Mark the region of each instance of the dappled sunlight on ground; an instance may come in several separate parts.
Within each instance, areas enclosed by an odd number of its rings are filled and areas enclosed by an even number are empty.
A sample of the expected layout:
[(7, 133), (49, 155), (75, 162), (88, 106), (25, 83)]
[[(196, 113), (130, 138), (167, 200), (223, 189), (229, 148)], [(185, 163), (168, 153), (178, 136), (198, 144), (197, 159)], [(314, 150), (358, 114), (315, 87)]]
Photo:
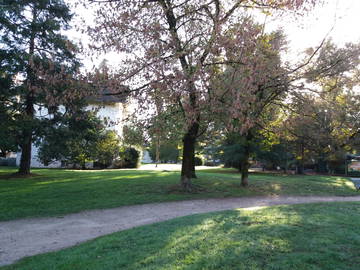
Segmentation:
[(354, 186), (352, 182), (348, 180), (345, 180), (341, 178), (337, 178), (336, 181), (337, 182), (333, 185), (340, 186), (345, 186), (349, 188), (354, 189)]
[(257, 206), (253, 207), (243, 208), (234, 209), (237, 211), (256, 211), (267, 207), (265, 206)]
[(71, 179), (68, 179), (64, 180), (66, 179), (61, 180), (57, 179), (54, 179), (50, 181), (39, 181), (32, 184), (35, 185), (42, 185), (57, 184), (72, 182), (75, 180)]
[[(358, 240), (349, 240), (346, 253), (336, 247), (348, 241), (342, 230), (348, 229), (353, 230), (354, 221), (347, 219), (341, 222), (343, 228), (339, 231), (336, 224), (343, 214), (324, 205), (315, 205), (309, 209), (303, 206), (293, 207), (288, 206), (243, 209), (236, 211), (221, 212), (199, 216), (188, 217), (168, 222), (166, 226), (152, 226), (149, 232), (163, 230), (160, 240), (154, 240), (159, 243), (151, 249), (137, 247), (137, 257), (124, 267), (128, 269), (191, 269), (307, 269), (329, 269), (330, 265), (334, 269), (356, 269), (358, 260), (353, 258)], [(328, 217), (325, 221), (319, 224), (318, 220)], [(145, 241), (150, 244), (151, 237)], [(354, 231), (349, 231), (350, 235)]]
[(275, 191), (279, 191), (283, 189), (283, 188), (280, 184), (276, 183), (271, 183), (273, 184), (270, 184), (271, 189)]
[[(176, 171), (180, 171), (181, 169), (181, 164), (158, 164), (156, 167), (156, 164), (143, 164), (137, 169), (140, 170), (161, 170)], [(209, 170), (222, 168), (220, 167), (222, 166), (196, 166), (196, 170), (205, 170), (209, 169)]]

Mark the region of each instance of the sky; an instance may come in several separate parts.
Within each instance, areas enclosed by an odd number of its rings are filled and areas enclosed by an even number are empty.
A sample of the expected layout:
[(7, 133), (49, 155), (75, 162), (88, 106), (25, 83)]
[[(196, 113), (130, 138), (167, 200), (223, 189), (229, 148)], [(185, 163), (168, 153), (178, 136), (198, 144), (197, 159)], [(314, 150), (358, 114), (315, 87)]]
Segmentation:
[[(268, 17), (266, 27), (268, 32), (278, 28), (282, 28), (288, 37), (288, 51), (284, 57), (285, 60), (294, 62), (301, 57), (301, 53), (310, 47), (318, 47), (325, 37), (331, 37), (335, 43), (341, 46), (348, 42), (360, 42), (360, 0), (324, 0), (322, 4), (317, 6), (307, 14), (301, 17), (287, 16), (275, 20)], [(109, 64), (116, 65), (117, 61), (120, 57), (114, 53), (96, 57), (92, 59), (85, 59), (84, 64), (89, 70), (93, 65), (97, 65), (105, 58), (109, 60)], [(76, 10), (79, 15), (83, 17), (89, 22), (93, 21), (90, 9), (78, 8)], [(87, 39), (74, 30), (69, 33), (70, 38), (81, 40), (86, 43)], [(264, 15), (260, 20), (262, 23), (265, 19)], [(75, 24), (80, 23), (76, 19)]]
[(287, 19), (282, 22), (274, 23), (283, 27), (288, 37), (289, 42), (290, 54), (295, 57), (307, 48), (312, 47), (317, 47), (325, 37), (331, 37), (338, 46), (342, 46), (348, 42), (352, 42), (356, 43), (360, 42), (360, 15), (360, 0), (327, 0), (324, 5), (318, 6), (308, 14), (305, 16), (294, 19)]

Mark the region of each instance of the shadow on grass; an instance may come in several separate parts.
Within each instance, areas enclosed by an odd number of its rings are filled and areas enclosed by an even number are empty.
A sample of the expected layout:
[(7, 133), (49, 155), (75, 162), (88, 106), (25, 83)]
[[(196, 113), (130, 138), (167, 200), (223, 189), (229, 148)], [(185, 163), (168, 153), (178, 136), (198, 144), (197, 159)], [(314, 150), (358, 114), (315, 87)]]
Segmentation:
[[(360, 222), (359, 203), (349, 206), (332, 206), (322, 204), (312, 208), (308, 206), (278, 207), (252, 212), (242, 210), (188, 217), (183, 219), (177, 219), (165, 224), (160, 224), (135, 230), (125, 238), (113, 238), (112, 244), (98, 249), (98, 254), (107, 260), (108, 252), (114, 256), (119, 256), (118, 252), (125, 253), (124, 260), (118, 260), (115, 266), (127, 269), (173, 269), (177, 268), (182, 269), (357, 269), (360, 260), (358, 249), (360, 241), (356, 226)], [(124, 247), (123, 243), (133, 242), (132, 247)], [(96, 262), (97, 266), (101, 268), (101, 262)]]
[(360, 262), (359, 250), (360, 240), (358, 229), (360, 221), (359, 203), (332, 203), (330, 204), (320, 204), (270, 207), (257, 210), (247, 210), (229, 211), (197, 215), (174, 219), (166, 222), (140, 227), (106, 236), (59, 252), (46, 254), (25, 259), (18, 264), (4, 269), (144, 269), (285, 269), (346, 269), (353, 270), (357, 269)]
[(10, 180), (8, 181), (15, 179), (27, 179), (32, 178), (39, 177), (43, 176), (39, 174), (35, 174), (33, 173), (24, 175), (24, 174), (15, 173), (12, 173), (8, 174), (1, 174), (0, 177), (0, 181), (3, 180)]

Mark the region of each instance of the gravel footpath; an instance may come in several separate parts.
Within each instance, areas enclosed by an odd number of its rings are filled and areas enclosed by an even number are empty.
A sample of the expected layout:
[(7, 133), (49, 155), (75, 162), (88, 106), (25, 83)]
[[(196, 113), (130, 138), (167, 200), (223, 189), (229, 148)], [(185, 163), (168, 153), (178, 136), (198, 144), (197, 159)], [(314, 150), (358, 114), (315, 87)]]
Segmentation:
[(288, 196), (277, 196), (275, 197), (226, 198), (222, 199), (211, 199), (184, 201), (170, 202), (128, 206), (110, 209), (100, 210), (93, 210), (59, 217), (28, 219), (0, 222), (0, 265), (10, 264), (24, 257), (56, 250), (63, 249), (100, 236), (142, 225), (154, 223), (178, 217), (194, 214), (233, 209), (275, 205), (294, 204), (325, 202), (343, 202), (360, 201), (360, 196), (346, 197), (341, 197), (329, 196), (325, 197), (315, 196), (300, 197)]

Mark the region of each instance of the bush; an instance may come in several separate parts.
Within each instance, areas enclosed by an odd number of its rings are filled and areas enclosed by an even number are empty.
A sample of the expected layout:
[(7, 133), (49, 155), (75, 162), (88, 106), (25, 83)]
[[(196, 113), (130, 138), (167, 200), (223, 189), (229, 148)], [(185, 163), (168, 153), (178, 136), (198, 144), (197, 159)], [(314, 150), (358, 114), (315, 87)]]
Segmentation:
[(116, 132), (114, 131), (105, 131), (101, 136), (101, 140), (98, 141), (95, 145), (94, 152), (92, 153), (92, 157), (95, 161), (93, 166), (99, 168), (103, 169), (109, 167), (119, 155), (120, 141)]
[(46, 165), (60, 160), (65, 166), (71, 166), (75, 168), (87, 169), (87, 162), (98, 161), (102, 163), (106, 163), (93, 156), (98, 153), (97, 148), (102, 149), (98, 145), (100, 142), (107, 141), (105, 127), (100, 119), (96, 116), (94, 112), (80, 110), (70, 114), (66, 114), (60, 117), (60, 122), (51, 126), (47, 126), (43, 131), (43, 138), (40, 143), (39, 148), (38, 157), (41, 162)]
[(200, 157), (196, 156), (195, 159), (195, 166), (202, 166), (203, 165), (203, 161)]
[(204, 165), (207, 166), (217, 166), (221, 163), (218, 162), (215, 162), (210, 160), (208, 160), (204, 162)]
[[(179, 149), (177, 149), (177, 144), (165, 143), (160, 145), (160, 150), (159, 148), (160, 153), (160, 157), (159, 158), (161, 163), (177, 163), (179, 159)], [(149, 153), (152, 160), (156, 161), (156, 145), (154, 144), (152, 144), (150, 150), (149, 148)]]
[(131, 148), (126, 148), (120, 151), (119, 155), (120, 159), (115, 161), (113, 167), (116, 168), (138, 168), (140, 164), (140, 152), (135, 149), (136, 148)]
[(0, 166), (16, 166), (16, 158), (0, 158)]

